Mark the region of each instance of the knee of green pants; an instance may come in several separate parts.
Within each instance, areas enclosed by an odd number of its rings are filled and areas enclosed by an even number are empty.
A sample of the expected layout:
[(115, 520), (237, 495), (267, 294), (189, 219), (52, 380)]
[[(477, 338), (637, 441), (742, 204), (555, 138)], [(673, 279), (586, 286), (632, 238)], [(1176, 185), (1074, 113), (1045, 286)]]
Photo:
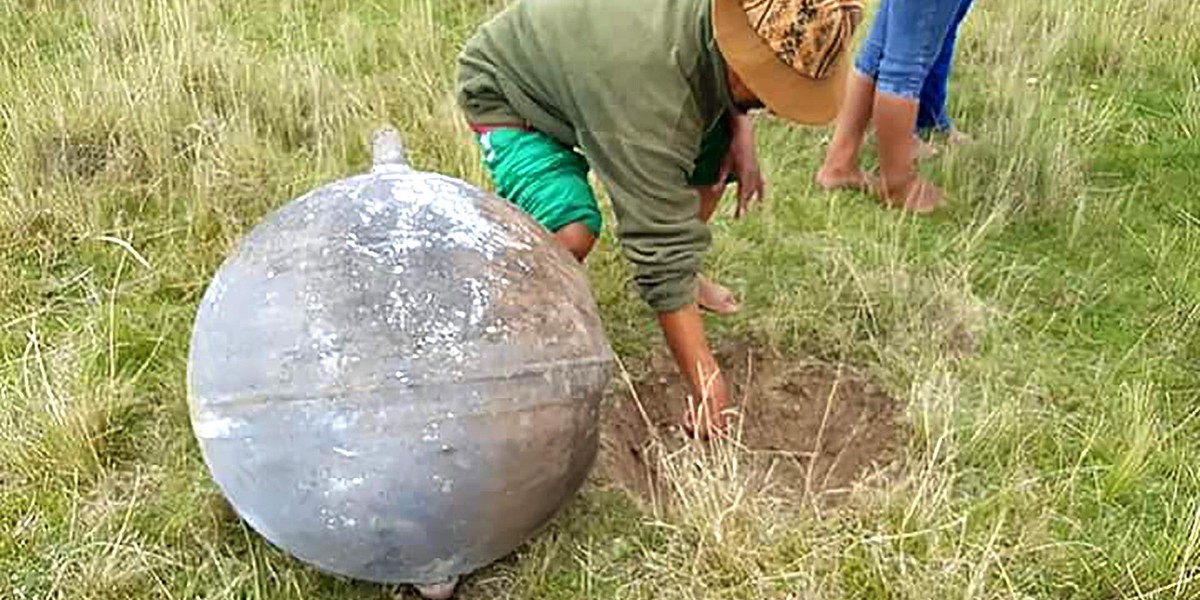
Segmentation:
[(587, 180), (585, 171), (581, 174), (552, 172), (543, 174), (533, 183), (516, 203), (524, 208), (541, 224), (552, 233), (572, 223), (580, 222), (587, 226), (593, 235), (599, 237), (602, 225), (602, 217), (592, 189)]
[(589, 167), (584, 157), (541, 132), (516, 129), (499, 129), (484, 134), (478, 138), (484, 154), (484, 162), (500, 196), (520, 207), (550, 232), (554, 232), (574, 222), (583, 222), (594, 235), (599, 236), (602, 226), (602, 218), (595, 196), (587, 179)]

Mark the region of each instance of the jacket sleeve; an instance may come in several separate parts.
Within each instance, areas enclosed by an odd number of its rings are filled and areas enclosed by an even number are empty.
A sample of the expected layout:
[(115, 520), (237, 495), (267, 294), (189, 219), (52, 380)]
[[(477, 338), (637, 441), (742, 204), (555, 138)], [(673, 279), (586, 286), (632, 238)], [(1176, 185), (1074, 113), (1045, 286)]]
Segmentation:
[(617, 220), (617, 232), (622, 252), (635, 268), (635, 277), (643, 298), (658, 313), (674, 312), (695, 302), (695, 278), (701, 264), (703, 254), (712, 242), (709, 227), (698, 218), (699, 198), (697, 192), (687, 185), (687, 176), (694, 161), (694, 150), (670, 144), (654, 145), (624, 137), (582, 132), (580, 138), (581, 146), (591, 165), (610, 196)]

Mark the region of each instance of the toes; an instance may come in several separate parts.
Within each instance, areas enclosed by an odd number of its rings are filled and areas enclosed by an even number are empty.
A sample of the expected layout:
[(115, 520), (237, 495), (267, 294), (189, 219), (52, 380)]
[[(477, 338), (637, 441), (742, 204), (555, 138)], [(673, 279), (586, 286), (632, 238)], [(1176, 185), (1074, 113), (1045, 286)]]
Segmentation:
[(875, 188), (873, 178), (869, 175), (860, 171), (860, 172), (837, 176), (823, 173), (818, 173), (817, 182), (821, 187), (827, 191), (835, 191), (844, 190), (860, 192), (870, 192)]
[(904, 205), (906, 209), (916, 214), (929, 214), (935, 211), (941, 203), (943, 195), (940, 189), (922, 180), (917, 182), (913, 187), (907, 196)]
[(436, 584), (420, 585), (416, 586), (418, 593), (427, 600), (448, 600), (453, 597), (455, 591), (457, 586), (457, 580), (453, 581)]
[(702, 309), (719, 314), (726, 315), (738, 312), (740, 308), (733, 293), (729, 289), (701, 276), (698, 281), (697, 294), (697, 303)]

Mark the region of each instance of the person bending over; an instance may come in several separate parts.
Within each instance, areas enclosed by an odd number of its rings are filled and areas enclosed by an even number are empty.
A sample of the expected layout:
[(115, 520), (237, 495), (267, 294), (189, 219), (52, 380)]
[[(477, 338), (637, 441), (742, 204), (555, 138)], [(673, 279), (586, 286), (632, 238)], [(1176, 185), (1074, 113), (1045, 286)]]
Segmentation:
[(641, 295), (655, 312), (669, 347), (697, 402), (685, 414), (702, 416), (699, 422), (686, 423), (702, 435), (722, 432), (730, 393), (706, 339), (700, 308), (726, 313), (738, 309), (727, 291), (697, 275), (711, 236), (707, 225), (730, 178), (739, 186), (738, 216), (764, 191), (747, 112), (762, 107), (800, 124), (824, 124), (837, 116), (850, 60), (846, 55), (863, 8), (858, 0), (517, 0), (485, 24), (467, 41), (458, 58), (457, 100), (481, 147), (484, 162), (498, 194), (530, 214), (579, 260), (586, 259), (602, 229), (602, 217), (586, 175), (593, 170), (611, 196), (622, 253), (634, 266)]

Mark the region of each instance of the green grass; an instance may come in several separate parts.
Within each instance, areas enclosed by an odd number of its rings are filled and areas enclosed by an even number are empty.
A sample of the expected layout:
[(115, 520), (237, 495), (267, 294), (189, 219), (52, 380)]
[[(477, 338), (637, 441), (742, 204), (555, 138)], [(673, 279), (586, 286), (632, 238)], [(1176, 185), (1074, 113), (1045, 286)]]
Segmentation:
[[(749, 220), (718, 222), (708, 269), (745, 297), (745, 314), (711, 324), (718, 338), (752, 338), (788, 354), (861, 364), (906, 403), (914, 431), (899, 478), (885, 487), (858, 489), (836, 510), (803, 500), (748, 496), (727, 454), (671, 457), (682, 510), (654, 515), (620, 493), (591, 485), (544, 536), (468, 582), (463, 597), (539, 599), (618, 598), (924, 599), (929, 598), (1200, 598), (1200, 402), (1200, 93), (1200, 10), (1189, 3), (1149, 0), (1025, 2), (981, 2), (967, 22), (952, 92), (953, 112), (981, 143), (925, 165), (952, 194), (948, 211), (921, 221), (884, 211), (860, 196), (819, 194), (810, 181), (830, 132), (761, 124), (761, 157), (771, 185), (769, 198)], [(183, 379), (191, 317), (211, 273), (237, 241), (266, 212), (316, 185), (364, 169), (367, 135), (384, 121), (400, 125), (418, 165), (486, 184), (451, 95), (454, 49), (496, 3), (480, 0), (283, 0), (267, 4), (223, 0), (19, 1), (0, 4), (0, 598), (388, 598), (395, 590), (327, 578), (272, 549), (227, 512), (190, 436)], [(658, 338), (648, 314), (626, 284), (628, 271), (608, 236), (589, 266), (613, 344), (629, 364), (641, 360)], [(974, 342), (965, 356), (952, 348), (963, 335)]]

